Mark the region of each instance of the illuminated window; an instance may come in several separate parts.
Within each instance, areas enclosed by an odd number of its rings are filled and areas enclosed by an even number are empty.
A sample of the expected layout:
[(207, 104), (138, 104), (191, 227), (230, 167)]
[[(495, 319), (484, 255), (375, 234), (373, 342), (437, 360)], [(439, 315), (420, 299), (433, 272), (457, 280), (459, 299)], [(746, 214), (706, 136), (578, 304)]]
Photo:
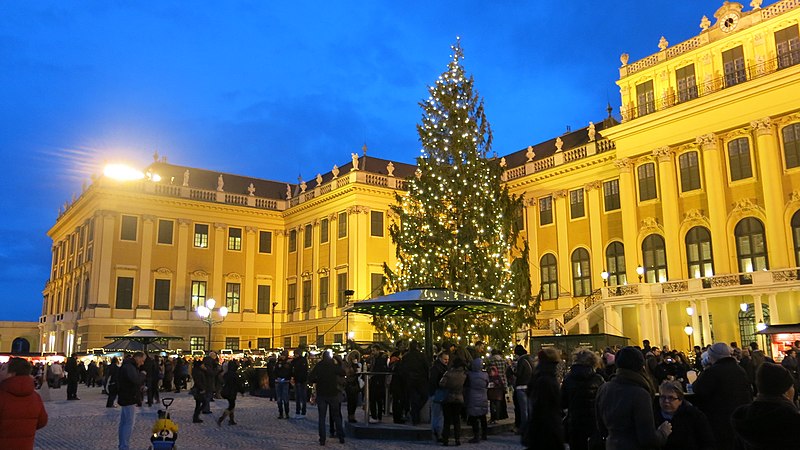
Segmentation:
[(643, 83), (636, 85), (637, 103), (637, 110), (638, 114), (637, 117), (639, 117), (655, 112), (655, 102), (653, 82), (651, 79)]
[(240, 228), (228, 227), (228, 250), (240, 251), (242, 247), (242, 229)]
[(239, 313), (240, 311), (241, 283), (226, 283), (226, 306), (229, 312), (234, 313)]
[(347, 216), (347, 212), (340, 212), (338, 216), (338, 238), (343, 238), (347, 236), (347, 223), (348, 225)]
[(742, 138), (735, 139), (728, 143), (728, 153), (731, 181), (736, 181), (752, 177), (752, 169), (750, 156), (749, 143), (748, 139), (744, 137)]
[(193, 279), (191, 290), (192, 310), (196, 310), (197, 307), (205, 305), (207, 292), (207, 281), (194, 281)]
[(591, 278), (590, 259), (588, 251), (583, 248), (578, 248), (572, 253), (571, 260), (573, 284), (573, 296), (588, 296), (591, 292)]
[(323, 309), (327, 307), (329, 303), (329, 276), (320, 276), (318, 284), (319, 282), (318, 294), (319, 300), (318, 304), (320, 309)]
[(643, 267), (645, 271), (645, 281), (649, 283), (664, 282), (668, 281), (667, 274), (667, 264), (664, 238), (656, 234), (652, 234), (645, 238), (642, 244)]
[(697, 226), (689, 230), (685, 238), (688, 272), (689, 277), (696, 278), (709, 277), (714, 275), (711, 236), (709, 230), (705, 227)]
[(748, 217), (738, 222), (734, 230), (739, 268), (739, 272), (751, 272), (761, 270), (768, 269), (768, 263), (766, 241), (763, 223), (756, 218)]
[(543, 256), (540, 261), (541, 287), (541, 300), (548, 300), (557, 299), (559, 294), (558, 283), (557, 264), (555, 256), (549, 253)]
[(617, 241), (610, 243), (606, 249), (606, 268), (609, 275), (608, 282), (609, 286), (622, 285), (628, 284), (627, 283), (625, 261), (624, 246), (621, 242)]
[(639, 189), (639, 201), (645, 201), (657, 198), (655, 167), (655, 163), (646, 163), (637, 167), (637, 174)]
[(580, 218), (585, 216), (584, 190), (582, 189), (571, 190), (569, 194), (570, 196), (570, 210), (572, 219)]
[(203, 248), (207, 248), (209, 244), (209, 225), (205, 224), (194, 224), (194, 247)]
[(539, 212), (540, 226), (548, 225), (553, 223), (552, 200), (551, 196), (539, 198)]

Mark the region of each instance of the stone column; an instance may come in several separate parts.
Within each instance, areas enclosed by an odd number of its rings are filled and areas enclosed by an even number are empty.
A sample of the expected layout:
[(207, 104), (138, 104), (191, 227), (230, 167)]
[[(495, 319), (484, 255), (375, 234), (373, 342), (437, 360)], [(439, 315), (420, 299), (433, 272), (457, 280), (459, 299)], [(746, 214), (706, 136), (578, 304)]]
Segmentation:
[(765, 322), (764, 321), (762, 302), (762, 294), (753, 294), (752, 296), (754, 304), (754, 309), (755, 317), (754, 317), (756, 324)]
[(243, 288), (242, 309), (245, 320), (251, 320), (255, 319), (255, 308), (254, 304), (256, 293), (256, 284), (255, 259), (258, 231), (256, 227), (251, 226), (247, 226), (245, 230), (246, 231), (245, 248), (245, 273), (242, 280), (244, 284)]
[[(680, 228), (678, 189), (674, 159), (674, 152), (668, 147), (661, 147), (653, 150), (653, 156), (658, 160), (659, 170), (659, 178), (661, 198), (661, 207), (664, 224), (664, 234), (668, 237), (678, 237)], [(680, 251), (680, 246), (683, 241), (682, 239), (665, 239), (666, 253), (669, 278), (676, 279), (682, 279)]]
[[(567, 206), (568, 198), (568, 192), (565, 190), (559, 190), (552, 193), (557, 239), (557, 248), (559, 257), (558, 266), (558, 275), (560, 287), (567, 289), (566, 295), (572, 296), (572, 286), (573, 288), (571, 269), (571, 255), (569, 251), (569, 244), (567, 231), (568, 217), (568, 210)], [(561, 292), (560, 296), (566, 293)]]
[(601, 287), (603, 283), (600, 273), (608, 270), (605, 264), (605, 254), (603, 246), (602, 233), (602, 223), (603, 219), (600, 200), (602, 184), (600, 181), (594, 181), (584, 186), (585, 195), (588, 197), (588, 214), (590, 238), (592, 268), (592, 280), (594, 280), (595, 288)]
[(186, 319), (185, 311), (187, 310), (187, 295), (188, 291), (187, 282), (187, 268), (188, 254), (191, 247), (193, 235), (189, 231), (191, 220), (183, 218), (177, 220), (178, 227), (177, 240), (177, 257), (175, 282), (174, 305), (172, 309), (172, 319)]
[(641, 333), (640, 340), (645, 339), (653, 341), (658, 337), (654, 329), (652, 312), (650, 302), (648, 302), (637, 305), (637, 311), (640, 323), (640, 329)]
[(787, 244), (785, 229), (784, 213), (785, 205), (783, 190), (783, 184), (779, 182), (783, 174), (782, 164), (780, 158), (781, 153), (774, 128), (769, 117), (750, 122), (757, 137), (756, 149), (758, 161), (759, 176), (761, 180), (766, 216), (766, 222), (765, 226), (770, 268), (777, 269), (791, 267), (790, 262), (791, 245)]
[(708, 345), (712, 344), (711, 329), (708, 306), (708, 299), (700, 299), (700, 312), (702, 323), (702, 339), (701, 346)]
[(702, 334), (700, 326), (699, 313), (696, 301), (692, 300), (690, 302), (690, 306), (693, 310), (693, 313), (691, 317), (691, 325), (693, 329), (693, 339), (694, 345), (702, 345)]
[(223, 223), (213, 223), (214, 230), (213, 249), (214, 256), (212, 273), (210, 274), (211, 284), (209, 288), (210, 295), (206, 298), (214, 298), (218, 307), (226, 304), (223, 268), (224, 254), (227, 247), (226, 230), (227, 226)]
[(635, 269), (641, 264), (639, 259), (640, 251), (638, 244), (638, 236), (639, 228), (636, 195), (636, 188), (633, 177), (632, 170), (633, 164), (631, 160), (627, 158), (623, 158), (615, 161), (615, 165), (618, 169), (620, 173), (619, 183), (620, 197), (620, 203), (622, 218), (624, 248), (625, 252), (626, 276), (628, 280), (638, 280), (638, 276)]
[(141, 252), (139, 272), (138, 295), (135, 308), (136, 310), (135, 314), (137, 318), (150, 318), (152, 311), (150, 290), (152, 251), (153, 247), (154, 225), (157, 217), (150, 215), (142, 215), (142, 230), (140, 244)]
[(730, 251), (728, 245), (729, 236), (726, 230), (727, 212), (727, 203), (724, 189), (708, 185), (709, 180), (718, 180), (720, 175), (726, 173), (720, 162), (720, 157), (717, 137), (713, 134), (708, 134), (697, 137), (696, 141), (703, 150), (703, 165), (706, 183), (704, 187), (708, 202), (708, 213), (711, 233), (715, 274), (722, 274), (731, 273), (730, 260)]
[(767, 293), (768, 299), (769, 310), (770, 316), (770, 324), (778, 324), (782, 323), (780, 317), (776, 298), (777, 294), (775, 293)]

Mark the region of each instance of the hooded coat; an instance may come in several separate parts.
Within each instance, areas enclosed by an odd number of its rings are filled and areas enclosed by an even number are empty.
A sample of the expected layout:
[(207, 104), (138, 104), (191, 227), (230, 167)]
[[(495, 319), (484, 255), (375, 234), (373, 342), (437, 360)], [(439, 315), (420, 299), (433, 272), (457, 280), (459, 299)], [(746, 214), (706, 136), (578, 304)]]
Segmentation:
[(45, 426), (48, 421), (48, 416), (40, 396), (35, 392), (34, 381), (32, 377), (27, 375), (17, 375), (6, 379), (0, 385), (0, 448), (20, 450), (33, 449), (36, 430)]
[(488, 389), (488, 374), (482, 370), (482, 362), (480, 358), (476, 358), (472, 361), (470, 369), (467, 374), (467, 388), (465, 402), (466, 400), (467, 415), (477, 417), (486, 415), (489, 412), (487, 391)]
[(748, 405), (741, 406), (734, 411), (731, 420), (736, 437), (736, 441), (733, 448), (737, 450), (798, 449), (800, 445), (796, 432), (800, 427), (800, 414), (791, 402), (783, 397), (759, 395), (754, 402)]

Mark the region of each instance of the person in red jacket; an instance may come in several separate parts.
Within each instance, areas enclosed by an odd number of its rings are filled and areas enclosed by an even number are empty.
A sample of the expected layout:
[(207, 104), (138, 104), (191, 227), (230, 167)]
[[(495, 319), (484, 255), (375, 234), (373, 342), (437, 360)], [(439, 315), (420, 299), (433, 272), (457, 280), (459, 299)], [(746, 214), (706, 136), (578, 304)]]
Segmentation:
[(0, 449), (34, 449), (35, 431), (47, 425), (48, 416), (39, 394), (35, 392), (34, 381), (31, 375), (31, 365), (27, 360), (20, 358), (11, 358), (8, 363), (0, 369)]

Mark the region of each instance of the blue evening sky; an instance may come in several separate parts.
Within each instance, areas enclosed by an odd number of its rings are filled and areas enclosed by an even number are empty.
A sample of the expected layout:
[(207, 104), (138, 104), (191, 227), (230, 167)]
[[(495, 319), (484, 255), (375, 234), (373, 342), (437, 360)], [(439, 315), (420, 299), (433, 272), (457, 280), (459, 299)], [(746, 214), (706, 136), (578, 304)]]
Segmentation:
[(446, 67), (455, 37), (461, 35), (466, 70), (474, 76), (494, 133), (494, 150), (502, 156), (605, 117), (607, 101), (619, 112), (618, 71), (620, 53), (629, 52), (632, 62), (656, 52), (662, 34), (674, 45), (698, 34), (702, 15), (712, 16), (723, 0), (629, 0), (295, 1), (41, 1), (7, 0), (0, 2), (0, 154), (2, 158), (0, 202), (0, 320), (37, 320), (41, 312), (41, 292), (49, 275), (51, 243), (46, 231), (55, 223), (57, 211), (104, 162), (124, 160), (141, 168), (150, 163), (155, 150), (171, 163), (294, 183), (299, 174), (306, 180), (345, 162), (367, 142), (369, 155), (410, 163), (420, 154), (415, 127), (422, 113), (417, 103), (428, 95), (426, 89)]

